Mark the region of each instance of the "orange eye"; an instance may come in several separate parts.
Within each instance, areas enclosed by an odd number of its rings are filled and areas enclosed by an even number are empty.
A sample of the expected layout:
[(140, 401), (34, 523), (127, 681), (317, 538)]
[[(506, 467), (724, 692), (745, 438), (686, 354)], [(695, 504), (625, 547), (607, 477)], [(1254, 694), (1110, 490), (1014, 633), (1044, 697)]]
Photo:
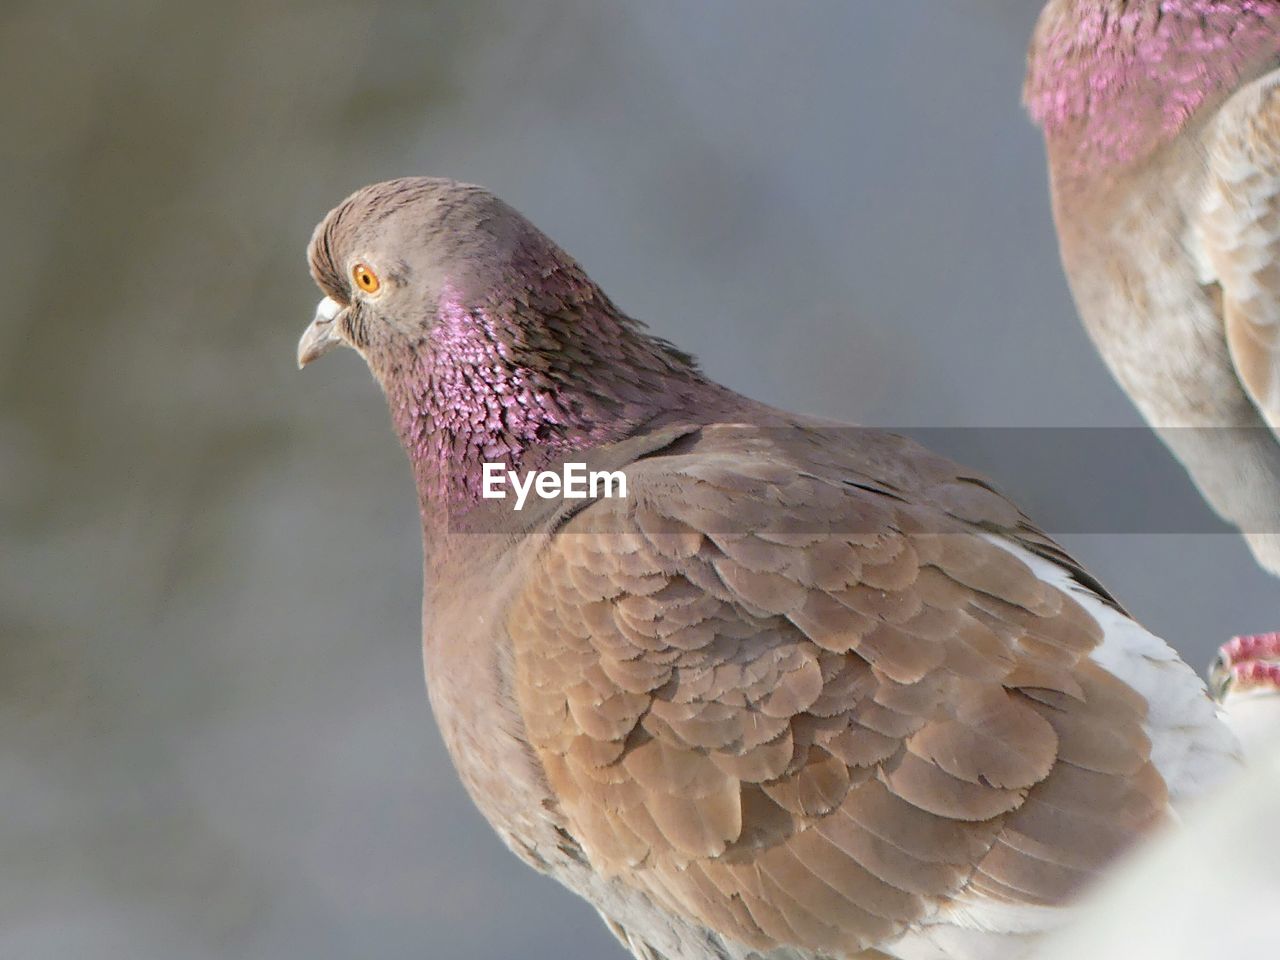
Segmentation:
[(381, 284), (377, 274), (366, 264), (358, 261), (352, 268), (352, 277), (358, 287), (363, 291), (370, 294), (377, 292)]

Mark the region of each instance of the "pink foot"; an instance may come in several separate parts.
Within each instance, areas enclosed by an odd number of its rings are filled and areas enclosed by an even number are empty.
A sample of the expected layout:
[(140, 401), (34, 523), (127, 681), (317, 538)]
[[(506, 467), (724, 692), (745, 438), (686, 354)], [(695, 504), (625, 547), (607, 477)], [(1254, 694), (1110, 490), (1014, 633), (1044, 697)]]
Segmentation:
[(1220, 647), (1219, 652), (1209, 671), (1209, 684), (1212, 695), (1221, 703), (1227, 696), (1257, 691), (1280, 691), (1280, 632), (1236, 636)]

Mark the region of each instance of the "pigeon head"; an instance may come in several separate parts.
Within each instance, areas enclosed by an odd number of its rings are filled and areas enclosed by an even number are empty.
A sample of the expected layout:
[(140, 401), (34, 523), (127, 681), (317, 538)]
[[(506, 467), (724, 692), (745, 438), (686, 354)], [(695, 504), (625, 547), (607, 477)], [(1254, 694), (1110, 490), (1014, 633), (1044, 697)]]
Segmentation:
[(312, 275), (325, 295), (297, 347), (300, 368), (340, 345), (353, 348), (363, 357), (388, 398), (394, 424), (413, 463), (423, 499), (477, 500), (482, 463), (496, 461), (528, 470), (565, 452), (618, 439), (637, 425), (690, 406), (694, 397), (708, 388), (691, 359), (620, 312), (577, 263), (518, 212), (481, 187), (438, 178), (405, 178), (366, 186), (343, 201), (316, 228), (308, 251)]
[(1033, 118), (1044, 130), (1056, 163), (1068, 174), (1084, 177), (1135, 164), (1175, 137), (1192, 121), (1240, 85), (1280, 61), (1280, 0), (1051, 0), (1042, 11), (1030, 49), (1024, 99)]
[(373, 365), (390, 353), (423, 343), (445, 313), (480, 307), (506, 296), (518, 296), (536, 286), (539, 273), (567, 269), (572, 261), (526, 219), (483, 188), (446, 179), (421, 177), (400, 179), (374, 184), (357, 191), (329, 213), (315, 230), (309, 248), (310, 271), (326, 296), (311, 328), (299, 345), (298, 360), (301, 367), (338, 345), (352, 346)]

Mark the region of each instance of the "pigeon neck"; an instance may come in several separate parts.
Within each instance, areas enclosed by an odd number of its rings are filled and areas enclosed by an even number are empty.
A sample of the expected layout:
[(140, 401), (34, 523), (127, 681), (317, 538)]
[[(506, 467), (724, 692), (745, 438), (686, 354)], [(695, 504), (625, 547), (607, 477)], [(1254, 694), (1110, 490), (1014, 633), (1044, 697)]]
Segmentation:
[(1246, 0), (1228, 5), (1216, 0), (1185, 0), (1177, 4), (1115, 0), (1068, 0), (1049, 4), (1041, 18), (1031, 52), (1025, 96), (1029, 111), (1042, 128), (1068, 176), (1086, 176), (1128, 166), (1145, 158), (1178, 135), (1195, 114), (1280, 57), (1280, 4), (1272, 0)]
[(521, 472), (540, 469), (574, 451), (620, 440), (668, 410), (687, 408), (718, 389), (701, 376), (692, 360), (664, 342), (643, 333), (595, 288), (572, 282), (468, 309), (447, 295), (441, 301), (436, 322), (425, 340), (409, 351), (409, 363), (388, 371), (384, 381), (395, 427), (414, 468), (424, 517), (470, 510), (482, 500), (484, 463), (502, 463), (505, 469)]

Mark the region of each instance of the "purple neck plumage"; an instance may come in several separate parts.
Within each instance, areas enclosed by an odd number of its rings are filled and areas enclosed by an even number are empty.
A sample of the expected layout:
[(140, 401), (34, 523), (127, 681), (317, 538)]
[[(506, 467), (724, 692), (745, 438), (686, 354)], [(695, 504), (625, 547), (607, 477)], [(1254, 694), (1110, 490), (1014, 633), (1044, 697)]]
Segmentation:
[(690, 360), (663, 342), (644, 335), (580, 274), (555, 271), (545, 278), (543, 289), (505, 298), (490, 298), (481, 306), (465, 307), (456, 293), (446, 290), (439, 300), (436, 321), (424, 341), (407, 350), (403, 344), (383, 364), (382, 378), (395, 427), (414, 467), (424, 515), (469, 510), (480, 501), (483, 463), (500, 461), (515, 471), (537, 470), (570, 452), (620, 440), (639, 426), (672, 411), (696, 407), (698, 400), (724, 391), (702, 378)]
[(1042, 17), (1032, 49), (1025, 98), (1031, 114), (1044, 129), (1051, 145), (1067, 150), (1066, 174), (1087, 175), (1133, 164), (1174, 138), (1199, 110), (1262, 71), (1268, 62), (1280, 60), (1280, 2), (1269, 0), (1070, 0), (1051, 3)]

